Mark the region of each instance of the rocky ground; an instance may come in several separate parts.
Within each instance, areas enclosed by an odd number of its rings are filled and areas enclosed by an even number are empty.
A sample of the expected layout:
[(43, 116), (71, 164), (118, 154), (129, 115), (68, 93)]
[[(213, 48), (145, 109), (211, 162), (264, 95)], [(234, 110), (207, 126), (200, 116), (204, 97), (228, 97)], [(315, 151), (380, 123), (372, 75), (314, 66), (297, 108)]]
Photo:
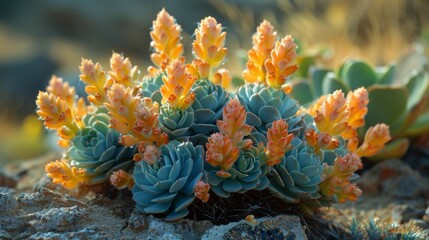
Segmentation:
[(46, 162), (59, 157), (54, 154), (49, 154), (31, 161), (10, 163), (0, 173), (0, 239), (347, 239), (349, 227), (354, 217), (358, 222), (366, 223), (369, 219), (376, 219), (377, 224), (391, 231), (401, 232), (411, 229), (420, 233), (420, 238), (425, 239), (429, 234), (429, 180), (400, 160), (390, 160), (369, 169), (359, 181), (365, 193), (359, 201), (335, 206), (321, 210), (317, 217), (311, 219), (292, 215), (281, 215), (256, 219), (249, 218), (223, 225), (216, 225), (207, 220), (201, 221), (185, 220), (173, 223), (168, 223), (152, 216), (144, 216), (135, 211), (133, 202), (129, 191), (110, 190), (101, 194), (89, 193), (85, 197), (77, 199), (51, 183), (43, 174), (43, 167)]

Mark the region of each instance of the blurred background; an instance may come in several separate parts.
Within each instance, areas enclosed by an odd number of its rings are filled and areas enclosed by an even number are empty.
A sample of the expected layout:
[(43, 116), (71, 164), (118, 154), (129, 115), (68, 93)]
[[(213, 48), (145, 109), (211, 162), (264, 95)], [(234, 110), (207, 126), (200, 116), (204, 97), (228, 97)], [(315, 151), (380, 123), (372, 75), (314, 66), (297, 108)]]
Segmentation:
[(221, 0), (203, 1), (199, 0), (165, 1), (132, 0), (126, 1), (109, 0), (81, 1), (53, 0), (40, 0), (36, 3), (25, 1), (1, 1), (0, 6), (0, 167), (10, 161), (37, 157), (54, 148), (56, 141), (49, 137), (35, 114), (35, 102), (38, 91), (45, 89), (52, 74), (58, 75), (75, 86), (79, 95), (84, 96), (83, 86), (79, 81), (79, 67), (82, 57), (92, 59), (107, 67), (112, 50), (122, 53), (143, 70), (150, 64), (150, 41), (149, 32), (156, 15), (164, 6), (183, 28), (182, 36), (186, 55), (191, 56), (192, 35), (200, 20), (209, 15), (215, 17), (225, 28), (227, 35), (228, 58), (225, 64), (235, 75), (241, 75), (247, 51), (252, 45), (251, 37), (259, 23), (264, 19), (269, 20), (281, 36), (291, 34), (300, 43), (299, 53), (317, 57), (320, 64), (335, 68), (347, 58), (360, 58), (372, 64), (382, 66), (390, 63), (411, 51), (427, 51), (429, 42), (429, 0), (353, 0), (349, 1), (331, 0)]

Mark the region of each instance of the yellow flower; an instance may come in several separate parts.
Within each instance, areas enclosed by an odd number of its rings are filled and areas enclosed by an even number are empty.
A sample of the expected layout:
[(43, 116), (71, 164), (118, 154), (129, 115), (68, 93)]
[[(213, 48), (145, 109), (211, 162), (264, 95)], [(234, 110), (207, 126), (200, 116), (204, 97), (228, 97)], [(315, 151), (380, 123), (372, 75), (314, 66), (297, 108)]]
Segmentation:
[(36, 102), (38, 109), (36, 112), (44, 121), (44, 125), (48, 128), (53, 129), (59, 129), (64, 126), (70, 129), (71, 131), (76, 132), (79, 128), (74, 124), (74, 120), (72, 112), (67, 103), (59, 97), (54, 96), (52, 93), (42, 92), (40, 90)]
[(49, 163), (44, 167), (48, 177), (52, 178), (54, 184), (61, 184), (64, 188), (69, 189), (73, 189), (84, 183), (88, 180), (86, 174), (85, 170), (80, 168), (72, 167), (68, 164), (66, 160), (62, 159), (61, 161), (57, 160)]
[(137, 120), (133, 128), (133, 134), (137, 136), (140, 141), (145, 141), (151, 143), (155, 142), (157, 147), (168, 142), (168, 138), (167, 134), (161, 132), (158, 121), (159, 105), (157, 102), (153, 102), (150, 98), (143, 98), (143, 105), (141, 105), (136, 113)]
[(221, 133), (214, 133), (208, 138), (208, 142), (206, 145), (207, 150), (206, 155), (206, 161), (214, 167), (218, 166), (225, 171), (229, 170), (238, 158), (239, 154), (239, 150), (233, 143), (229, 137), (224, 135)]
[[(131, 129), (127, 128), (128, 132), (124, 132), (120, 139), (120, 143), (125, 146), (132, 146), (138, 143), (140, 147), (139, 152), (143, 154), (147, 145), (156, 144), (154, 145), (159, 146), (168, 142), (168, 136), (160, 130), (158, 120), (159, 106), (157, 102), (153, 102), (150, 98), (143, 98), (142, 102), (134, 113), (135, 117), (135, 121), (132, 126)], [(127, 126), (129, 125), (122, 124), (119, 120), (115, 120), (113, 117), (111, 121), (112, 127), (117, 125), (120, 129), (121, 126)], [(137, 156), (141, 161), (142, 156)]]
[[(56, 126), (52, 125), (52, 120), (56, 118), (52, 115), (55, 113), (50, 113), (51, 115), (48, 119), (46, 126), (52, 129), (57, 129), (57, 132), (60, 137), (58, 144), (62, 147), (68, 147), (70, 141), (74, 136), (79, 128), (81, 129), (86, 126), (82, 120), (87, 112), (87, 107), (83, 98), (79, 98), (77, 102), (76, 100), (75, 89), (68, 84), (63, 82), (63, 79), (53, 75), (51, 79), (47, 88), (47, 92), (52, 95), (51, 97), (52, 102), (49, 104), (58, 104), (58, 107), (64, 110), (64, 116), (67, 116), (68, 120), (64, 119), (62, 123), (58, 122), (59, 125)], [(41, 111), (43, 111), (40, 107), (40, 101), (36, 102)], [(43, 113), (40, 112), (42, 118), (46, 119), (46, 117), (42, 117)], [(55, 98), (55, 103), (53, 103), (53, 98)], [(61, 100), (57, 102), (57, 98)], [(45, 109), (47, 107), (42, 107)], [(64, 121), (68, 121), (67, 123)]]
[(47, 92), (51, 93), (55, 96), (66, 102), (70, 108), (71, 107), (74, 106), (75, 102), (75, 88), (70, 86), (67, 82), (65, 83), (64, 84), (63, 79), (53, 75), (50, 81), (49, 80), (49, 85), (47, 88)]
[(88, 95), (88, 100), (96, 106), (100, 106), (107, 101), (107, 91), (113, 83), (112, 79), (107, 80), (106, 74), (102, 69), (100, 63), (93, 64), (92, 60), (82, 59), (81, 65), (79, 68), (81, 73), (80, 76), (81, 81), (86, 84), (85, 90)]
[(289, 145), (294, 136), (293, 134), (288, 134), (288, 124), (283, 120), (278, 120), (272, 123), (272, 127), (268, 129), (267, 136), (267, 146), (265, 152), (268, 158), (266, 163), (269, 167), (280, 163), (282, 158), (289, 149)]
[(136, 121), (135, 113), (140, 102), (138, 97), (133, 97), (131, 88), (125, 88), (125, 86), (120, 84), (114, 84), (111, 88), (107, 93), (109, 100), (110, 101), (103, 104), (109, 111), (110, 116), (112, 117), (111, 122), (112, 127), (120, 132), (120, 133), (125, 134), (130, 132)]
[(194, 59), (191, 64), (187, 64), (186, 66), (187, 70), (194, 78), (198, 79), (202, 78), (206, 78), (209, 76), (211, 69), (210, 65), (200, 59)]
[(314, 148), (318, 147), (318, 135), (314, 129), (310, 129), (306, 130), (304, 135), (308, 144)]
[(356, 154), (361, 157), (369, 157), (375, 154), (379, 151), (384, 148), (385, 144), (391, 139), (390, 134), (389, 128), (387, 125), (383, 124), (378, 124), (374, 126), (369, 128), (366, 133), (365, 136), (363, 144), (355, 151)]
[(242, 147), (245, 147), (252, 143), (250, 140), (243, 143), (242, 141), (245, 136), (249, 135), (252, 129), (250, 125), (245, 124), (247, 114), (245, 109), (243, 105), (236, 99), (232, 99), (224, 106), (223, 111), (223, 120), (218, 120), (217, 125), (221, 133), (227, 136), (232, 140), (234, 145), (241, 143)]
[(264, 62), (266, 73), (266, 82), (271, 86), (275, 88), (281, 88), (285, 83), (288, 76), (295, 72), (298, 68), (295, 62), (296, 54), (296, 45), (293, 39), (289, 34), (280, 41), (281, 42), (276, 42), (274, 49), (271, 50), (270, 57)]
[(213, 83), (219, 85), (226, 90), (230, 90), (232, 87), (232, 77), (230, 73), (227, 69), (220, 69), (218, 70), (217, 70), (212, 79)]
[(150, 34), (152, 41), (150, 45), (155, 49), (155, 53), (151, 54), (151, 58), (153, 63), (157, 66), (163, 71), (168, 65), (171, 61), (180, 59), (183, 53), (183, 46), (180, 42), (181, 38), (181, 33), (182, 29), (176, 22), (174, 18), (163, 8), (157, 15), (156, 21), (153, 21), (152, 30)]
[(362, 87), (352, 92), (348, 93), (346, 102), (347, 106), (347, 110), (349, 114), (347, 121), (347, 128), (342, 132), (341, 136), (345, 139), (351, 139), (357, 137), (356, 129), (366, 124), (364, 118), (368, 110), (367, 108), (368, 100), (368, 93), (366, 89)]
[(346, 100), (342, 91), (338, 90), (331, 94), (330, 94), (323, 99), (318, 107), (315, 111), (316, 112), (314, 120), (318, 129), (322, 132), (327, 133), (333, 136), (338, 136), (346, 129), (347, 125), (348, 116), (349, 114), (347, 110)]
[(164, 84), (160, 89), (162, 96), (163, 96), (162, 103), (168, 103), (171, 107), (180, 109), (184, 110), (191, 106), (195, 98), (195, 93), (190, 91), (193, 84), (196, 80), (194, 76), (187, 71), (185, 65), (181, 61), (175, 60), (167, 67), (166, 72), (166, 76), (163, 76), (163, 80)]
[(113, 52), (111, 57), (110, 60), (111, 71), (109, 71), (109, 76), (112, 80), (115, 83), (123, 85), (127, 87), (133, 88), (138, 76), (138, 70), (137, 66), (132, 67), (131, 60), (130, 62), (129, 58), (124, 58), (124, 56), (120, 54)]
[(204, 182), (201, 180), (199, 180), (196, 184), (194, 188), (194, 193), (196, 197), (196, 198), (200, 199), (203, 203), (205, 203), (209, 200), (210, 194), (209, 195), (210, 186), (209, 184)]
[(253, 42), (253, 46), (248, 52), (248, 62), (246, 63), (247, 69), (243, 73), (243, 77), (246, 82), (251, 83), (257, 82), (264, 83), (266, 82), (266, 72), (264, 64), (265, 61), (270, 55), (271, 50), (275, 47), (276, 37), (277, 39), (277, 34), (272, 26), (268, 21), (264, 20), (258, 27), (256, 33), (252, 36)]
[(208, 64), (212, 68), (217, 67), (221, 64), (225, 57), (227, 53), (227, 49), (225, 45), (226, 32), (222, 32), (222, 26), (212, 17), (207, 17), (200, 21), (199, 27), (195, 30), (195, 34), (196, 38), (193, 43), (193, 52), (196, 58), (201, 60)]

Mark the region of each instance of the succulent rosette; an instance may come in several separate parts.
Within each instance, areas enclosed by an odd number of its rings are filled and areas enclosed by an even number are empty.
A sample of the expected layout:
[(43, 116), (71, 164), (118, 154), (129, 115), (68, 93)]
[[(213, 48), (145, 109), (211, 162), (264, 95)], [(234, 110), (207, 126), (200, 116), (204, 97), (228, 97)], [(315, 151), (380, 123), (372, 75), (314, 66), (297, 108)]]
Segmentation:
[(301, 133), (301, 129), (303, 128), (302, 118), (297, 116), (296, 115), (299, 108), (298, 103), (280, 89), (276, 89), (272, 87), (261, 84), (246, 84), (239, 88), (236, 96), (241, 103), (245, 106), (247, 113), (246, 123), (256, 128), (259, 133), (266, 134), (268, 127), (269, 129), (274, 121), (282, 119), (288, 123), (290, 133), (296, 134)]
[(159, 117), (160, 127), (162, 131), (168, 134), (169, 139), (173, 140), (182, 137), (187, 136), (189, 128), (193, 125), (194, 121), (194, 112), (192, 108), (188, 108), (184, 110), (179, 109), (171, 107), (168, 105), (163, 105), (160, 109), (160, 113)]
[(216, 121), (222, 117), (222, 109), (226, 104), (229, 99), (228, 93), (220, 86), (214, 84), (210, 81), (206, 79), (200, 79), (193, 85), (192, 90), (195, 94), (195, 100), (192, 105), (194, 111), (195, 119), (195, 123), (191, 126), (192, 135), (192, 139), (197, 140), (201, 138), (205, 139), (218, 129), (216, 125)]
[(136, 164), (134, 172), (134, 178), (135, 184), (132, 189), (133, 197), (137, 204), (137, 209), (143, 213), (148, 214), (166, 214), (166, 220), (171, 221), (185, 217), (188, 213), (187, 206), (195, 199), (194, 189), (197, 182), (202, 179), (204, 159), (204, 151), (202, 146), (195, 147), (189, 142), (180, 143), (176, 141), (171, 141), (166, 145), (162, 145), (159, 150), (155, 150), (150, 154), (145, 154), (146, 158)]
[(162, 97), (160, 90), (160, 89), (163, 84), (163, 79), (162, 81), (163, 74), (159, 74), (155, 76), (150, 76), (143, 78), (142, 87), (142, 93), (144, 97), (148, 97), (152, 99), (154, 101), (161, 103)]
[(217, 195), (224, 198), (228, 198), (231, 193), (244, 193), (250, 190), (263, 190), (268, 186), (269, 182), (266, 176), (262, 174), (260, 158), (258, 150), (254, 147), (240, 151), (238, 158), (231, 167), (229, 170), (222, 170), (218, 167), (214, 167), (209, 164), (204, 165), (208, 178), (208, 182), (211, 186), (211, 190)]
[(131, 172), (134, 164), (133, 157), (136, 151), (136, 147), (125, 147), (119, 143), (119, 138), (120, 134), (115, 130), (108, 127), (110, 118), (106, 113), (94, 113), (96, 114), (86, 115), (83, 120), (86, 126), (85, 128), (79, 130), (78, 132), (71, 141), (72, 145), (69, 150), (68, 154), (71, 160), (70, 165), (73, 167), (85, 169), (86, 173), (86, 177), (88, 180), (87, 184), (96, 184), (107, 180), (114, 171), (125, 170), (123, 171)]
[(304, 142), (298, 138), (295, 137), (291, 142), (293, 149), (286, 153), (280, 164), (275, 165), (270, 172), (269, 177), (270, 183), (268, 188), (273, 195), (289, 203), (296, 203), (303, 199), (316, 199), (321, 197), (318, 192), (319, 188), (318, 185), (322, 182), (323, 165), (319, 157), (315, 155), (310, 147)]

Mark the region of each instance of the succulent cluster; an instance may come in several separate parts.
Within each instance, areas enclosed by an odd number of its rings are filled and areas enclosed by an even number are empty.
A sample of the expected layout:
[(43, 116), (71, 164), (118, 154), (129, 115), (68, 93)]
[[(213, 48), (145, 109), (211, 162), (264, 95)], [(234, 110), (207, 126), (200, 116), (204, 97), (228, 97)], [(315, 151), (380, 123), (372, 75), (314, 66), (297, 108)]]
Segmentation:
[(207, 17), (199, 23), (192, 46), (194, 59), (187, 63), (183, 55), (184, 48), (180, 41), (181, 26), (163, 9), (156, 17), (151, 34), (154, 53), (150, 56), (155, 66), (149, 67), (145, 75), (127, 59), (114, 52), (110, 61), (110, 71), (103, 70), (100, 64), (82, 59), (80, 80), (86, 85), (87, 101), (82, 98), (76, 100), (74, 89), (54, 75), (46, 92), (40, 92), (37, 99), (38, 113), (47, 128), (57, 130), (60, 139), (59, 143), (65, 150), (63, 159), (46, 165), (47, 174), (57, 183), (69, 189), (100, 183), (108, 179), (117, 188), (130, 188), (138, 210), (146, 214), (158, 214), (171, 221), (181, 219), (189, 213), (188, 207), (194, 200), (209, 204), (212, 197), (227, 198), (234, 194), (266, 190), (286, 204), (297, 204), (308, 210), (338, 202), (357, 199), (362, 191), (352, 182), (356, 177), (355, 173), (362, 165), (360, 158), (370, 156), (380, 151), (390, 138), (388, 125), (379, 124), (368, 129), (363, 140), (358, 138), (358, 128), (364, 126), (369, 94), (364, 87), (347, 93), (339, 90), (325, 96), (309, 109), (305, 109), (291, 96), (292, 86), (288, 79), (298, 68), (296, 61), (296, 44), (290, 35), (278, 40), (275, 31), (267, 20), (262, 23), (253, 37), (253, 47), (248, 53), (248, 61), (243, 73), (244, 85), (232, 90), (231, 76), (226, 69), (219, 69), (227, 53), (225, 45), (226, 33), (213, 17)]

